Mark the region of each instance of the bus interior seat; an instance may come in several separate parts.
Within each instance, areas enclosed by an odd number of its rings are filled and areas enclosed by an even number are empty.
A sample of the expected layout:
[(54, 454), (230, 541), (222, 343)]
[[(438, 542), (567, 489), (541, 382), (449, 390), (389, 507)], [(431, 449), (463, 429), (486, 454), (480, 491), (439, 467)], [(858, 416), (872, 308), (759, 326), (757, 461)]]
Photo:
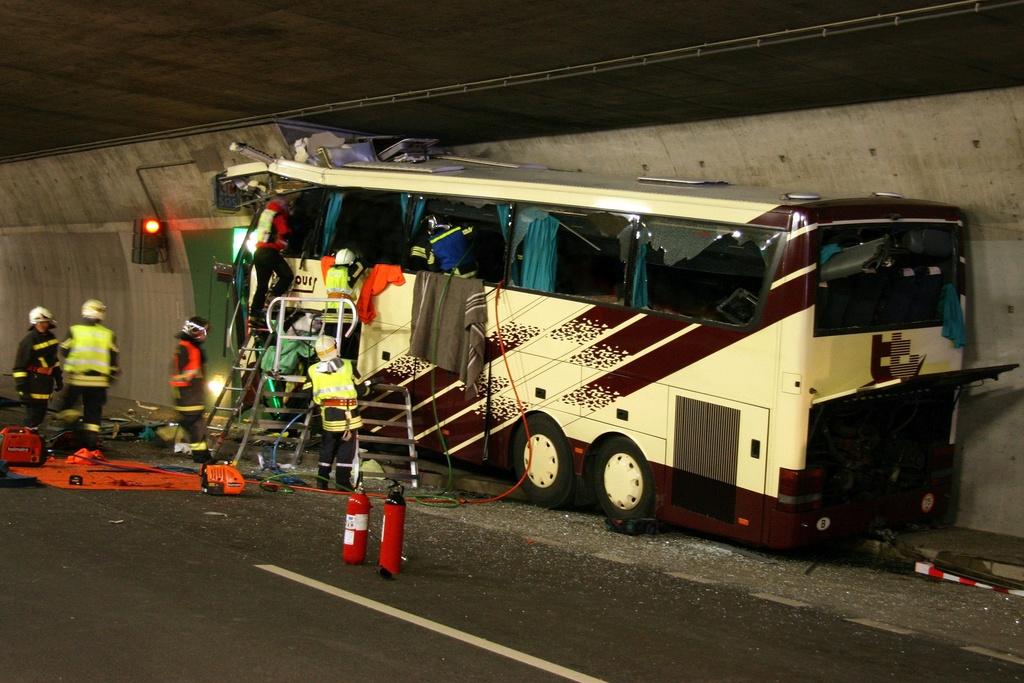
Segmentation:
[(892, 274), (891, 283), (888, 295), (880, 312), (878, 322), (882, 324), (888, 324), (906, 321), (917, 294), (917, 285), (916, 274), (913, 268), (899, 268)]
[(941, 268), (937, 266), (919, 266), (915, 271), (916, 292), (909, 310), (910, 319), (916, 321), (933, 320), (938, 319), (940, 314), (938, 310), (940, 293), (944, 280)]
[(853, 281), (851, 298), (844, 314), (842, 327), (864, 327), (876, 324), (876, 316), (882, 295), (888, 283), (886, 278), (878, 277), (873, 274), (861, 274), (847, 278)]
[(852, 286), (848, 279), (842, 279), (829, 282), (819, 282), (819, 301), (823, 301), (819, 314), (818, 327), (822, 329), (834, 329), (842, 326), (846, 310), (852, 296)]
[(909, 230), (901, 236), (900, 241), (901, 246), (914, 254), (920, 254), (943, 259), (948, 258), (953, 254), (954, 239), (951, 232), (943, 230), (923, 228), (919, 229)]

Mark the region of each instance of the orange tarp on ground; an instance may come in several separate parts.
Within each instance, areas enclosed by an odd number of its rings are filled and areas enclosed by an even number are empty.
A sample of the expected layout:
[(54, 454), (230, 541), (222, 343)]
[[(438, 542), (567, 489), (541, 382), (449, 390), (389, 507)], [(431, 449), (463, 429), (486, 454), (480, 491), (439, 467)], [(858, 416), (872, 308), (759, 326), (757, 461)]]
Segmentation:
[(173, 490), (200, 491), (198, 474), (187, 474), (162, 471), (140, 462), (121, 460), (81, 464), (67, 464), (65, 459), (51, 458), (41, 467), (9, 467), (12, 472), (37, 478), (41, 484), (68, 489), (117, 490)]

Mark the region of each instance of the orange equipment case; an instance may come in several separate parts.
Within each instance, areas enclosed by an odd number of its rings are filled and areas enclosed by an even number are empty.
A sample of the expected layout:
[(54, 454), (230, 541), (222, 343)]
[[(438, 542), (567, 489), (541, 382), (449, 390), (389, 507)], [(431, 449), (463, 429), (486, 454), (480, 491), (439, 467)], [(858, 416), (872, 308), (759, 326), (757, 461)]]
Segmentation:
[(5, 460), (9, 465), (18, 466), (42, 466), (48, 456), (43, 448), (42, 440), (35, 431), (24, 427), (8, 426), (0, 430), (0, 460)]

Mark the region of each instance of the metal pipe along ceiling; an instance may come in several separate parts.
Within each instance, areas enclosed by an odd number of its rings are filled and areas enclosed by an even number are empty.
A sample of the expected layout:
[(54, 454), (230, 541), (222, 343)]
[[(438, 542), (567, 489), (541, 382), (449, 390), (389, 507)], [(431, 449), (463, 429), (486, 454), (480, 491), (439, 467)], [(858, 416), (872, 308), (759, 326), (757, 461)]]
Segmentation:
[(958, 0), (909, 10), (887, 13), (732, 39), (710, 42), (668, 50), (520, 74), (343, 101), (267, 114), (232, 119), (213, 123), (57, 148), (0, 158), (3, 163), (110, 146), (218, 131), (245, 125), (272, 123), (285, 119), (319, 115), (352, 109), (393, 104), (583, 76), (680, 60), (809, 40), (868, 30), (896, 28), (903, 24), (947, 18), (959, 15), (991, 11), (1024, 4), (1024, 0)]

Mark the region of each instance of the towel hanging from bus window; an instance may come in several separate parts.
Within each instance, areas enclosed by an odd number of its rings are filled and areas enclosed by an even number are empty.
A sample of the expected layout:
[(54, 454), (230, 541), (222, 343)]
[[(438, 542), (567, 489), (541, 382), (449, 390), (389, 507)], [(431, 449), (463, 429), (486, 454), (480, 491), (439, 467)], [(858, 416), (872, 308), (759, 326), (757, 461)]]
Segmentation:
[(422, 271), (417, 273), (413, 296), (411, 333), (409, 354), (430, 361), (445, 370), (458, 373), (461, 381), (465, 384), (468, 398), (476, 398), (476, 381), (483, 370), (485, 343), (485, 326), (487, 321), (486, 300), (482, 280), (453, 277), (445, 274)]
[(966, 333), (962, 309), (960, 303), (960, 297), (953, 283), (945, 283), (941, 291), (939, 305), (943, 323), (942, 330), (942, 335), (952, 341), (955, 348), (962, 348), (966, 343)]

